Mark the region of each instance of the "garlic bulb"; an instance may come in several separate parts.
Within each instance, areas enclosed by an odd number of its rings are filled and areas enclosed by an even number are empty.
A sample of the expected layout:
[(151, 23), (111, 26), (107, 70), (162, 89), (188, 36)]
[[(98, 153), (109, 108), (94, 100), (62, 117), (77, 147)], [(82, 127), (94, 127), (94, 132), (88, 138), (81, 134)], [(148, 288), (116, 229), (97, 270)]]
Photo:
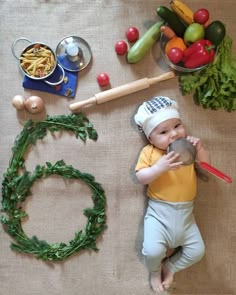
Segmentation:
[(25, 104), (24, 106), (25, 100), (24, 96), (20, 95), (17, 95), (13, 97), (12, 101), (12, 105), (18, 110), (24, 110), (25, 108)]

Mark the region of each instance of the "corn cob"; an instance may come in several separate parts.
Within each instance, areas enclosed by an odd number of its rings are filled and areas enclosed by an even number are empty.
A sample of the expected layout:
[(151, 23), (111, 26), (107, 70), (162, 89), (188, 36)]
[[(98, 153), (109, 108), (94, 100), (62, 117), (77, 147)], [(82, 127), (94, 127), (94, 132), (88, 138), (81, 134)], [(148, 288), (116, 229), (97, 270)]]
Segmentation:
[(170, 6), (173, 11), (181, 18), (181, 20), (188, 25), (189, 25), (194, 22), (194, 21), (193, 17), (194, 13), (186, 4), (178, 0), (173, 0), (170, 2)]

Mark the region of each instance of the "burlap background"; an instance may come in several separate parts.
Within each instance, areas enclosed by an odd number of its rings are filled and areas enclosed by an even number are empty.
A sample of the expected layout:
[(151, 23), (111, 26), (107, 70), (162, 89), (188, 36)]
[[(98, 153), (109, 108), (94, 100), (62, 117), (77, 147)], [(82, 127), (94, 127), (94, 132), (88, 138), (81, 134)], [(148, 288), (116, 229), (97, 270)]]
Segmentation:
[[(205, 110), (193, 104), (192, 96), (183, 97), (179, 91), (177, 77), (144, 90), (106, 104), (89, 108), (84, 111), (94, 125), (99, 135), (98, 142), (88, 141), (84, 144), (66, 132), (55, 137), (48, 135), (43, 141), (30, 149), (26, 157), (27, 170), (33, 170), (36, 164), (42, 164), (46, 161), (54, 162), (61, 159), (79, 169), (92, 174), (105, 189), (107, 198), (107, 229), (97, 243), (100, 250), (98, 253), (84, 251), (61, 263), (46, 263), (23, 254), (17, 254), (9, 248), (10, 239), (0, 226), (0, 295), (85, 295), (152, 294), (148, 281), (148, 274), (141, 255), (142, 237), (142, 224), (146, 201), (143, 187), (136, 182), (133, 169), (139, 152), (145, 141), (140, 135), (133, 122), (133, 115), (139, 104), (155, 95), (165, 95), (175, 98), (179, 103), (184, 120), (191, 134), (201, 137), (210, 151), (213, 164), (233, 177), (233, 183), (229, 185), (211, 175), (208, 182), (199, 181), (199, 188), (195, 208), (196, 217), (206, 244), (206, 254), (203, 260), (187, 270), (181, 272), (176, 275), (173, 294), (236, 294), (236, 225), (235, 173), (236, 121), (235, 113), (228, 113), (223, 110), (215, 111)], [(17, 113), (11, 105), (11, 99), (15, 94), (24, 94), (27, 98), (31, 94), (38, 94), (44, 99), (46, 106), (46, 113), (50, 115), (71, 114), (68, 105), (74, 101), (87, 99), (100, 91), (96, 81), (97, 74), (102, 71), (108, 72), (111, 80), (111, 88), (145, 77), (153, 77), (168, 71), (160, 55), (158, 44), (139, 64), (128, 65), (123, 57), (118, 57), (114, 50), (114, 45), (117, 40), (124, 39), (124, 32), (130, 26), (137, 26), (142, 34), (153, 22), (157, 21), (156, 8), (160, 5), (168, 5), (170, 1), (112, 0), (63, 1), (59, 0), (30, 0), (8, 1), (0, 0), (0, 11), (1, 45), (0, 49), (1, 79), (0, 119), (1, 124), (0, 167), (2, 175), (8, 166), (12, 146), (16, 136), (22, 129), (22, 124), (30, 118), (41, 120), (45, 114), (32, 116), (24, 111)], [(14, 40), (23, 36), (35, 41), (40, 41), (48, 44), (54, 49), (62, 38), (69, 35), (76, 35), (85, 39), (92, 46), (93, 60), (90, 66), (80, 74), (75, 100), (35, 91), (27, 91), (22, 88), (22, 76), (17, 65), (17, 61), (11, 53), (11, 45)], [(73, 237), (74, 232), (83, 227), (86, 221), (82, 214), (83, 208), (91, 205), (90, 190), (73, 182), (63, 182), (60, 178), (53, 177), (44, 181), (38, 182), (33, 188), (33, 196), (25, 205), (30, 218), (24, 223), (25, 231), (30, 235), (35, 235), (50, 242), (67, 241)], [(189, 0), (185, 2), (195, 10), (205, 6), (210, 10), (212, 19), (221, 19), (225, 24), (229, 35), (236, 40), (236, 22), (235, 13), (236, 5), (234, 0), (218, 1)]]

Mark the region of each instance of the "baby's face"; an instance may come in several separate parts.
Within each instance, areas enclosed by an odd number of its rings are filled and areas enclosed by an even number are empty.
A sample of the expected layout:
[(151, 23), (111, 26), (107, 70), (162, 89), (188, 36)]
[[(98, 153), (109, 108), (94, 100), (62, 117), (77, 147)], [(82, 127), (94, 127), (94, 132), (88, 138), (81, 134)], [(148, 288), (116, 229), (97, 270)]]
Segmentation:
[(176, 118), (172, 119), (170, 119), (163, 122), (158, 125), (151, 133), (149, 137), (149, 142), (158, 148), (163, 150), (167, 150), (168, 147), (171, 143), (180, 138), (186, 137), (186, 131), (184, 126), (181, 120)]

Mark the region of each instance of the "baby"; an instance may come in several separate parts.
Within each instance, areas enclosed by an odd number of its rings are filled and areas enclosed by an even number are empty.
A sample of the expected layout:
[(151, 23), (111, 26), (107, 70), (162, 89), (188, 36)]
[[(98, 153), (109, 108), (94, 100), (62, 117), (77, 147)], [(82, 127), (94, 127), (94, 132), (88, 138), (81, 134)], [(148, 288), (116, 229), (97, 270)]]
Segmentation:
[[(186, 138), (196, 147), (197, 153), (197, 160), (209, 163), (210, 161), (208, 152), (204, 148), (200, 139), (192, 136), (187, 135), (179, 113), (177, 102), (167, 97), (156, 97), (151, 100), (143, 103), (139, 108), (134, 118), (137, 125), (145, 134), (149, 142), (141, 151), (136, 167), (136, 174), (138, 181), (142, 184), (147, 185), (148, 206), (144, 220), (144, 230), (143, 253), (150, 275), (151, 285), (154, 291), (160, 292), (168, 289), (172, 283), (175, 273), (192, 265), (198, 261), (203, 257), (205, 250), (204, 243), (193, 215), (193, 202), (196, 195), (196, 190), (197, 184), (194, 164), (183, 166), (181, 161), (177, 161), (179, 155), (172, 152), (167, 153), (167, 148), (171, 143), (180, 138)], [(180, 250), (165, 260), (167, 249), (174, 249), (176, 248)]]

